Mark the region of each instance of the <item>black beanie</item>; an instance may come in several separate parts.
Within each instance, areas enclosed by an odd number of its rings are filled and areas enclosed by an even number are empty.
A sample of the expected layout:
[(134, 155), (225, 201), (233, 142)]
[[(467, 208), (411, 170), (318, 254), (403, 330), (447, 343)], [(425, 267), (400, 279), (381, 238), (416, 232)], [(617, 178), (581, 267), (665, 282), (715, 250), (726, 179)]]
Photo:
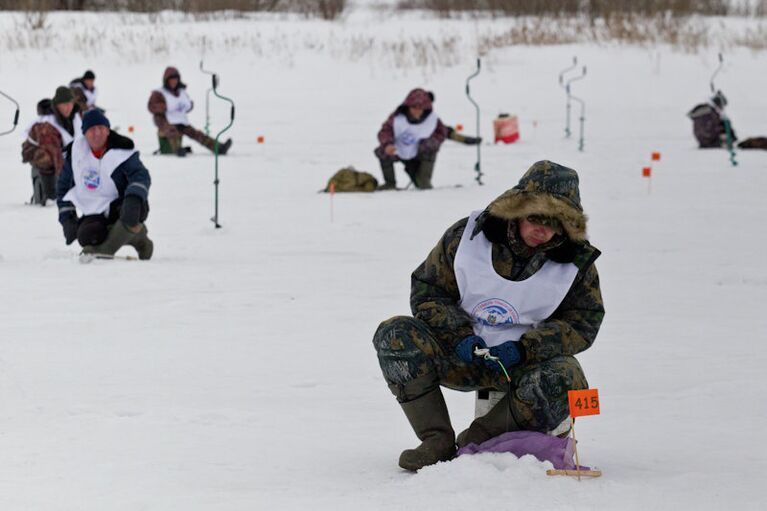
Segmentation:
[(84, 74), (82, 78), (84, 80), (89, 80), (87, 79), (93, 80), (95, 79), (95, 75), (92, 70), (87, 70)]
[(82, 121), (82, 133), (85, 134), (92, 126), (102, 125), (110, 128), (111, 126), (109, 121), (103, 113), (97, 109), (86, 112), (83, 116)]

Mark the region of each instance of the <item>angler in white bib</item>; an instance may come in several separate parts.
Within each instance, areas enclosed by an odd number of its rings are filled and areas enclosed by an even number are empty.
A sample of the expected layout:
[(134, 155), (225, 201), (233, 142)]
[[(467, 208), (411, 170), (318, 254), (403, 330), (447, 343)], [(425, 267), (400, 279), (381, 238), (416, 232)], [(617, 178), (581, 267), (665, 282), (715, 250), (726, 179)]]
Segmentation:
[(69, 85), (72, 91), (76, 101), (82, 112), (98, 108), (96, 104), (98, 93), (95, 83), (95, 74), (92, 70), (87, 70), (82, 77), (72, 80)]
[(63, 169), (57, 182), (57, 199), (59, 214), (67, 246), (77, 240), (83, 248), (83, 253), (114, 255), (122, 246), (129, 245), (136, 249), (139, 259), (151, 259), (154, 246), (144, 223), (148, 215), (148, 194), (151, 181), (148, 171), (141, 161), (133, 141), (111, 130), (109, 121), (100, 110), (91, 110), (83, 116), (82, 132), (84, 136), (77, 137), (68, 150)]
[(433, 93), (418, 88), (410, 91), (403, 103), (389, 116), (382, 126), (378, 134), (379, 145), (374, 152), (381, 165), (384, 182), (378, 189), (385, 190), (396, 189), (395, 162), (404, 162), (406, 172), (415, 186), (420, 189), (430, 189), (437, 154), (442, 143), (447, 135), (447, 130), (433, 110)]
[[(175, 154), (182, 157), (191, 152), (191, 148), (182, 146), (182, 139), (185, 134), (214, 153), (216, 149), (215, 139), (196, 129), (191, 125), (187, 114), (193, 109), (194, 104), (187, 93), (186, 86), (181, 80), (180, 73), (176, 68), (171, 66), (164, 71), (162, 87), (155, 90), (151, 93), (147, 109), (152, 113), (154, 122), (158, 129), (158, 136), (160, 147), (155, 154)], [(218, 154), (223, 155), (227, 153), (232, 144), (232, 139), (218, 144)]]
[(44, 99), (37, 103), (37, 117), (23, 132), (24, 138), (22, 145), (22, 161), (31, 164), (31, 173), (33, 192), (30, 203), (45, 206), (47, 201), (56, 199), (55, 188), (56, 178), (61, 171), (64, 161), (63, 154), (64, 148), (72, 142), (81, 128), (80, 108), (75, 104), (71, 89), (60, 85), (52, 99)]
[[(577, 172), (548, 160), (533, 164), (515, 187), (501, 195), (483, 210), (475, 211), (449, 228), (423, 263), (411, 274), (411, 316), (397, 316), (381, 323), (373, 339), (385, 381), (400, 404), (421, 444), (400, 454), (399, 466), (411, 470), (453, 458), (457, 447), (481, 443), (508, 431), (525, 430), (551, 433), (568, 415), (567, 391), (589, 387), (575, 355), (592, 346), (605, 314), (595, 262), (600, 252), (586, 240), (586, 218), (581, 205)], [(507, 393), (486, 415), (478, 418), (456, 438), (440, 387), (462, 391), (493, 390)]]

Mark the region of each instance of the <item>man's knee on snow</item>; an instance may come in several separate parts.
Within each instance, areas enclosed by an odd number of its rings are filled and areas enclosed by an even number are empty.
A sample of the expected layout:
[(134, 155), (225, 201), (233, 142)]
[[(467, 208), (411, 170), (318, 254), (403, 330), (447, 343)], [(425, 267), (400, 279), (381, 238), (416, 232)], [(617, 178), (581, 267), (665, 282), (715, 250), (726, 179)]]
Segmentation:
[(579, 363), (574, 357), (562, 356), (523, 369), (523, 373), (518, 377), (512, 403), (515, 411), (515, 418), (521, 427), (526, 430), (537, 431), (549, 431), (555, 429), (569, 414), (567, 391), (588, 388), (588, 384)]
[(108, 220), (102, 215), (94, 215), (92, 216), (84, 216), (81, 220), (77, 232), (78, 243), (83, 247), (99, 245), (105, 241), (108, 235)]
[(433, 338), (425, 324), (415, 318), (404, 316), (397, 316), (383, 322), (378, 328), (373, 339), (373, 343), (378, 355), (380, 365), (385, 378), (395, 396), (401, 401), (411, 400), (437, 387), (439, 379), (432, 360), (435, 354)]

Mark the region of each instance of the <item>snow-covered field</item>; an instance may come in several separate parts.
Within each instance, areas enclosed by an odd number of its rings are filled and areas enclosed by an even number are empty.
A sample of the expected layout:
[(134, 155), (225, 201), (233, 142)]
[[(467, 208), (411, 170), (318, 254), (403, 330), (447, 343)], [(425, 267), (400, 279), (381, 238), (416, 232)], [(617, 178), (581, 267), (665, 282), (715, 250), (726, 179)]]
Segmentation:
[[(191, 121), (202, 128), (207, 77), (198, 71), (199, 50), (146, 51), (145, 41), (133, 41), (144, 58), (130, 59), (112, 46), (90, 53), (28, 48), (0, 51), (0, 87), (22, 103), (22, 127), (32, 119), (36, 102), (89, 67), (96, 72), (101, 104), (124, 134), (130, 125), (153, 180), (148, 227), (157, 249), (151, 262), (77, 263), (77, 248), (65, 246), (54, 208), (24, 206), (31, 192), (28, 169), (20, 162), (20, 130), (0, 139), (0, 283), (0, 510), (508, 509), (763, 509), (767, 456), (763, 428), (767, 424), (766, 271), (764, 267), (767, 152), (738, 153), (739, 167), (731, 167), (724, 151), (698, 151), (685, 112), (706, 96), (717, 53), (682, 54), (663, 47), (596, 46), (514, 47), (489, 53), (471, 89), (482, 107), (482, 134), (489, 139), (492, 118), (502, 111), (520, 116), (522, 139), (517, 145), (482, 145), (485, 187), (473, 183), (474, 149), (446, 141), (436, 164), (435, 191), (336, 195), (332, 223), (330, 197), (316, 193), (335, 170), (350, 163), (379, 175), (372, 151), (378, 126), (413, 86), (435, 91), (437, 110), (444, 122), (474, 128), (474, 112), (463, 91), (476, 57), (468, 42), (452, 66), (395, 68), (394, 61), (296, 47), (290, 58), (217, 46), (208, 51), (205, 62), (222, 76), (220, 90), (238, 103), (231, 155), (221, 159), (221, 230), (213, 229), (213, 158), (199, 146), (189, 159), (151, 156), (157, 142), (145, 102), (169, 63), (178, 66), (196, 104)], [(603, 415), (580, 420), (578, 434), (582, 462), (603, 469), (602, 479), (583, 481), (546, 477), (544, 463), (498, 455), (467, 457), (409, 474), (396, 467), (399, 452), (418, 443), (382, 379), (370, 338), (380, 320), (408, 312), (409, 277), (447, 227), (513, 185), (532, 162), (545, 157), (579, 170), (592, 241), (604, 254), (598, 262), (608, 314), (595, 346), (579, 357), (592, 386), (600, 389)], [(285, 41), (366, 33), (402, 34), (404, 40), (424, 27), (438, 37), (440, 22), (423, 23), (416, 16), (350, 18), (335, 26), (313, 21), (217, 21), (167, 27), (170, 33), (283, 32)], [(730, 99), (730, 114), (740, 137), (767, 135), (766, 54), (732, 49), (717, 82)], [(564, 97), (556, 76), (577, 54), (589, 76), (572, 87), (586, 102), (586, 151), (577, 151), (577, 136), (564, 140)], [(458, 431), (470, 423), (474, 397), (449, 391), (448, 400)], [(654, 150), (662, 153), (650, 183), (640, 175)], [(13, 118), (10, 103), (0, 101), (0, 132)], [(118, 16), (100, 15), (102, 30), (121, 30)], [(223, 127), (229, 110), (217, 102), (212, 125)], [(482, 33), (484, 21), (464, 21), (463, 33)], [(53, 31), (64, 36), (67, 17), (56, 14)]]

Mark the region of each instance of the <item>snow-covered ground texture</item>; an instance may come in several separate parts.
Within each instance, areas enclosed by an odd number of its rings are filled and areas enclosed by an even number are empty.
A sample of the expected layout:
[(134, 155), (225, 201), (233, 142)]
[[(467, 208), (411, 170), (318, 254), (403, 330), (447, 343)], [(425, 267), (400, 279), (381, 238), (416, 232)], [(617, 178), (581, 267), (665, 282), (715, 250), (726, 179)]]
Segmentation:
[[(492, 120), (500, 111), (519, 115), (522, 137), (516, 145), (482, 145), (483, 187), (474, 182), (475, 149), (447, 141), (438, 157), (434, 190), (345, 195), (330, 196), (316, 193), (334, 171), (348, 163), (379, 174), (372, 151), (379, 125), (413, 86), (433, 89), (440, 118), (474, 132), (474, 110), (464, 95), (464, 80), (474, 70), (476, 54), (470, 43), (450, 64), (427, 69), (297, 47), (288, 58), (216, 46), (207, 51), (205, 65), (221, 74), (220, 91), (237, 101), (232, 153), (220, 160), (222, 230), (212, 228), (214, 158), (197, 145), (187, 159), (151, 155), (157, 144), (146, 102), (167, 64), (177, 65), (197, 106), (190, 119), (202, 129), (208, 77), (198, 70), (200, 51), (179, 46), (153, 55), (149, 40), (132, 40), (141, 60), (108, 45), (93, 53), (29, 48), (0, 51), (0, 88), (22, 104), (22, 127), (32, 120), (36, 102), (88, 68), (96, 72), (101, 104), (124, 134), (129, 126), (153, 179), (148, 229), (157, 246), (152, 261), (78, 263), (76, 247), (65, 247), (55, 208), (24, 206), (31, 192), (28, 169), (20, 161), (20, 130), (0, 139), (3, 184), (0, 201), (0, 510), (24, 510), (497, 509), (534, 510), (569, 509), (763, 509), (766, 463), (767, 386), (765, 233), (767, 152), (741, 152), (733, 168), (723, 150), (697, 150), (685, 112), (708, 96), (708, 80), (717, 63), (715, 48), (696, 54), (621, 45), (517, 46), (490, 51), (471, 89), (482, 108), (482, 135), (489, 140)], [(603, 469), (603, 478), (581, 481), (545, 476), (545, 463), (499, 455), (467, 457), (409, 474), (396, 467), (399, 452), (418, 443), (381, 377), (371, 339), (380, 320), (408, 312), (409, 277), (448, 226), (514, 185), (531, 163), (548, 158), (579, 170), (592, 243), (605, 252), (598, 262), (608, 314), (595, 346), (579, 357), (592, 386), (600, 389), (603, 414), (578, 421), (581, 462)], [(285, 39), (350, 40), (352, 33), (395, 34), (403, 40), (438, 31), (442, 21), (421, 21), (418, 13), (377, 19), (370, 14), (335, 24), (302, 20), (174, 22), (163, 30), (223, 37), (230, 25), (250, 34), (284, 32)], [(767, 135), (767, 68), (764, 53), (732, 48), (716, 81), (730, 99), (730, 113), (739, 136)], [(586, 101), (585, 151), (577, 151), (577, 106), (572, 139), (563, 138), (565, 97), (556, 76), (576, 56), (589, 72), (572, 90)], [(457, 431), (467, 426), (473, 414), (473, 395), (446, 392)], [(482, 33), (500, 21), (453, 20), (466, 33)], [(103, 33), (122, 31), (120, 15), (97, 15)], [(219, 130), (228, 118), (228, 107), (214, 102), (212, 127)], [(650, 182), (640, 174), (652, 151), (662, 152)], [(81, 33), (75, 17), (56, 14), (51, 23)], [(0, 131), (11, 124), (12, 106), (0, 100)]]

